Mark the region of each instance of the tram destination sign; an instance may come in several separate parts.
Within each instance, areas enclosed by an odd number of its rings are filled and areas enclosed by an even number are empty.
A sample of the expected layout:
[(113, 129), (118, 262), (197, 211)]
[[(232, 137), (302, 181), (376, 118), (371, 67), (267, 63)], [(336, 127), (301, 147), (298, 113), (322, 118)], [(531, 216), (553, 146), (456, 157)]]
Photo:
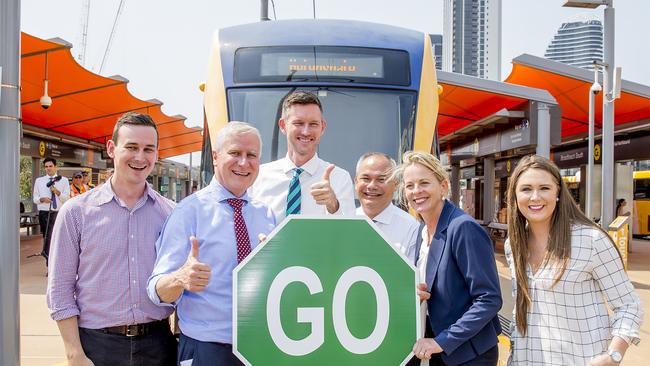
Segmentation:
[(265, 365), (369, 365), (373, 364), (404, 365), (412, 355), (411, 350), (419, 333), (417, 317), (418, 303), (415, 287), (416, 281), (415, 268), (385, 240), (370, 220), (359, 218), (311, 218), (290, 216), (244, 261), (233, 272), (233, 330), (234, 352), (246, 365)]
[(235, 54), (235, 82), (297, 82), (326, 80), (378, 84), (410, 85), (409, 70), (410, 66), (408, 53), (404, 51), (356, 47), (328, 46), (276, 46), (272, 47), (251, 47), (238, 49)]

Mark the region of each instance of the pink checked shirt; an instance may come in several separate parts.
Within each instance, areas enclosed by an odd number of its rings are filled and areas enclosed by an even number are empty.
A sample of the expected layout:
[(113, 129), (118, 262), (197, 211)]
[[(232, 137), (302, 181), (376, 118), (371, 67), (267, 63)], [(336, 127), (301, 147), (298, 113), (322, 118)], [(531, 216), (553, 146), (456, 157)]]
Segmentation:
[(164, 222), (174, 206), (173, 202), (161, 196), (147, 185), (144, 195), (130, 211), (115, 195), (109, 182), (85, 194), (72, 198), (61, 208), (53, 230), (48, 273), (47, 302), (52, 318), (57, 321), (79, 315), (79, 327), (94, 329), (123, 325), (144, 323), (162, 319), (170, 315), (172, 308), (157, 306), (149, 300), (146, 290), (147, 280), (152, 271), (156, 256), (155, 244)]

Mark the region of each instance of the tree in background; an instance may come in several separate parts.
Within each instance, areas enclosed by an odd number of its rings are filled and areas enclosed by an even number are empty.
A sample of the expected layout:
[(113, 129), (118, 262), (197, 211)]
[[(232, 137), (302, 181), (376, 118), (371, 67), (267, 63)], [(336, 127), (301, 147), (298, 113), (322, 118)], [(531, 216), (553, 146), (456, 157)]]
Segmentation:
[[(27, 156), (21, 156), (20, 159), (19, 184), (20, 190), (20, 201), (27, 202), (31, 202), (32, 190), (32, 158)], [(31, 204), (25, 204), (27, 211), (31, 210)]]

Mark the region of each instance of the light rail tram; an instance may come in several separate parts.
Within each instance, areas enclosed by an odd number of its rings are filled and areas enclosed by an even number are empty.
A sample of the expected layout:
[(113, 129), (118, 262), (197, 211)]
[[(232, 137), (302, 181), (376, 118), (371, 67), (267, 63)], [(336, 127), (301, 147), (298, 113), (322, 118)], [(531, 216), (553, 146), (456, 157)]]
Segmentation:
[(384, 152), (398, 160), (404, 151), (414, 150), (437, 152), (436, 127), (439, 88), (437, 83), (434, 60), (429, 35), (420, 32), (392, 26), (357, 21), (319, 20), (269, 21), (223, 28), (215, 33), (210, 55), (208, 76), (204, 86), (204, 104), (205, 122), (201, 169), (203, 185), (207, 185), (214, 174), (211, 151), (215, 133), (229, 121), (244, 121), (255, 125), (261, 132), (263, 142), (262, 163), (286, 156), (286, 139), (280, 131), (277, 122), (281, 115), (281, 105), (284, 97), (297, 89), (315, 93), (322, 102), (327, 127), (319, 146), (320, 156), (354, 174), (356, 161), (364, 153), (371, 151)]

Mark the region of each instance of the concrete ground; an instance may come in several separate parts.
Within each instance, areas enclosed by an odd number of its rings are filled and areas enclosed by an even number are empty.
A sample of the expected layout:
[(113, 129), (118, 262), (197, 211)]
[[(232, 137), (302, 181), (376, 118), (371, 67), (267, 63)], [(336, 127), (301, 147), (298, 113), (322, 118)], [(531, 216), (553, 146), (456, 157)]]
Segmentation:
[[(41, 236), (26, 237), (21, 235), (20, 297), (21, 361), (22, 366), (66, 366), (63, 344), (58, 332), (56, 324), (49, 316), (45, 298), (45, 292), (47, 279), (44, 261), (42, 257), (27, 258), (28, 255), (40, 252), (42, 244)], [(635, 240), (632, 244), (632, 250), (629, 257), (629, 275), (642, 301), (645, 313), (645, 321), (641, 328), (641, 335), (642, 341), (639, 346), (633, 346), (628, 350), (623, 363), (627, 365), (647, 365), (650, 358), (650, 276), (650, 241)], [(506, 263), (501, 246), (497, 245), (496, 257), (504, 301), (504, 305), (501, 314), (511, 319), (513, 302), (510, 295), (511, 291), (510, 275)], [(504, 366), (507, 356), (507, 348), (502, 345), (500, 349)]]

